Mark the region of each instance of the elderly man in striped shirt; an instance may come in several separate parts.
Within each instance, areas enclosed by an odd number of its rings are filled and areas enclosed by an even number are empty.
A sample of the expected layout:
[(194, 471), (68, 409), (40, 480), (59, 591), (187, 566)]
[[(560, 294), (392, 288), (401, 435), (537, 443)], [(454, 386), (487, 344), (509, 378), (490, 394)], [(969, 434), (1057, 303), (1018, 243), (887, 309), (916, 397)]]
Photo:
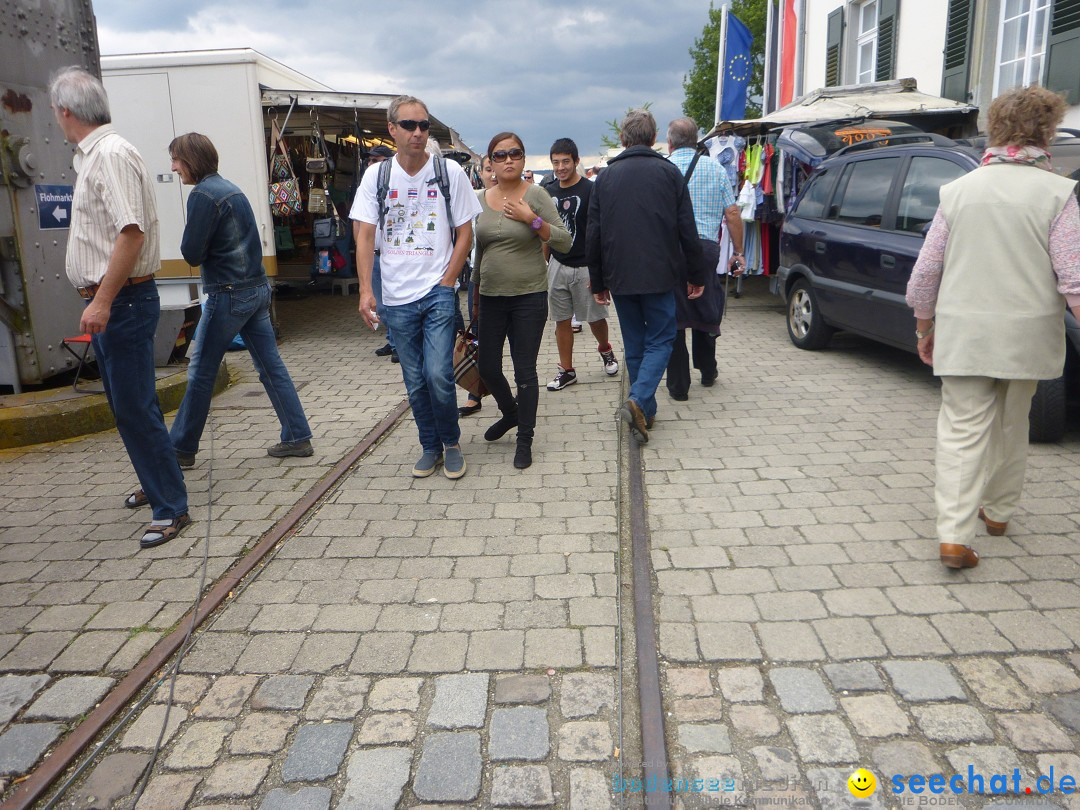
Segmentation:
[(145, 549), (168, 542), (190, 524), (186, 486), (164, 422), (156, 393), (154, 366), (154, 336), (160, 314), (160, 302), (154, 276), (160, 265), (159, 232), (155, 196), (147, 167), (136, 149), (113, 130), (107, 96), (101, 80), (81, 67), (63, 68), (50, 83), (50, 99), (55, 117), (68, 143), (76, 145), (73, 165), (77, 174), (65, 263), (68, 277), (87, 303), (81, 319), (82, 332), (90, 334), (107, 398), (141, 487), (124, 502), (130, 509), (149, 503), (154, 515), (139, 544)]

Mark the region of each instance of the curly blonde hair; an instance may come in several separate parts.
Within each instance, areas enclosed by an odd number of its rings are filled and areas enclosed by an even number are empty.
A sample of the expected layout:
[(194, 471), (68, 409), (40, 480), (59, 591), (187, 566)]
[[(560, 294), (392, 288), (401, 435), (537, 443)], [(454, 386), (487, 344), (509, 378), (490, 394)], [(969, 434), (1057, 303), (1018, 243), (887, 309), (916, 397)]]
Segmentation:
[(988, 141), (990, 146), (1034, 146), (1046, 149), (1052, 142), (1057, 128), (1063, 119), (1068, 106), (1063, 97), (1042, 87), (1032, 86), (1013, 88), (996, 97), (990, 105), (988, 117)]

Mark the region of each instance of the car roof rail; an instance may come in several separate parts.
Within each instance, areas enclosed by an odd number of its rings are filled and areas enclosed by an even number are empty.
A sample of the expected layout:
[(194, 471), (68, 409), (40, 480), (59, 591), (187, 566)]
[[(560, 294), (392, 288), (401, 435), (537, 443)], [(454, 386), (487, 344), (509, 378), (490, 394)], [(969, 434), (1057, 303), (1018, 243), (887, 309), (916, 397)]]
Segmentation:
[(1061, 127), (1056, 128), (1056, 134), (1065, 134), (1069, 136), (1074, 137), (1080, 138), (1080, 129)]
[(832, 158), (872, 146), (892, 145), (904, 141), (927, 141), (937, 146), (958, 146), (957, 142), (944, 136), (934, 133), (910, 133), (908, 134), (892, 135), (873, 138), (848, 145), (828, 157)]

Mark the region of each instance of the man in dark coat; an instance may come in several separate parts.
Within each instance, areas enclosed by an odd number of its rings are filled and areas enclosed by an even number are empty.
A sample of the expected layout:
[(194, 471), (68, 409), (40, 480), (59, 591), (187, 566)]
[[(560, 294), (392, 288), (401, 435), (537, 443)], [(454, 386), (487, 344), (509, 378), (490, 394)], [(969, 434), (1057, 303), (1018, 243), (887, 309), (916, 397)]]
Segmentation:
[(690, 300), (703, 294), (706, 268), (698, 237), (690, 197), (680, 171), (652, 149), (658, 131), (654, 117), (645, 109), (629, 111), (621, 126), (620, 138), (625, 150), (610, 160), (606, 169), (596, 180), (590, 201), (587, 231), (587, 251), (591, 285), (595, 300), (603, 306), (613, 300), (621, 325), (630, 384), (629, 398), (618, 411), (639, 444), (647, 442), (657, 409), (655, 394), (669, 361), (676, 330), (674, 288), (685, 283)]

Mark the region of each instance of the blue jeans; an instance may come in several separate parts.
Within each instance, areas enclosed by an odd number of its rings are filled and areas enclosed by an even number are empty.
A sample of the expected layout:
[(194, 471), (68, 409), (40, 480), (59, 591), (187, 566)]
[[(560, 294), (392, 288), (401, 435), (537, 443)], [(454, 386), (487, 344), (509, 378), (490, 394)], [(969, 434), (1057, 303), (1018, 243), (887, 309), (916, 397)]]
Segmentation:
[[(376, 301), (376, 313), (381, 322), (385, 323), (385, 308), (382, 300), (381, 267), (380, 256), (377, 252), (374, 256), (372, 275), (372, 285), (373, 291)], [(392, 349), (396, 348), (390, 327), (387, 323), (386, 328), (386, 339), (387, 343)]]
[(106, 396), (115, 417), (116, 425), (140, 484), (150, 503), (154, 520), (170, 520), (188, 513), (186, 486), (165, 426), (155, 387), (154, 336), (160, 316), (160, 301), (155, 281), (148, 281), (138, 285), (122, 287), (113, 302), (106, 329), (91, 338)]
[(460, 436), (453, 367), (454, 318), (457, 309), (454, 288), (437, 285), (422, 298), (409, 304), (384, 306), (386, 322), (394, 332), (404, 380), (422, 448), (427, 453), (441, 453), (444, 447), (458, 445)]
[(281, 424), (281, 442), (297, 442), (310, 439), (312, 434), (294, 385), (278, 351), (269, 313), (271, 291), (268, 282), (238, 290), (216, 292), (208, 294), (196, 332), (188, 369), (188, 383), (186, 392), (171, 430), (172, 445), (177, 451), (190, 454), (197, 453), (210, 406), (214, 383), (223, 357), (229, 345), (237, 334), (241, 335)]
[(646, 418), (654, 418), (657, 408), (655, 394), (669, 361), (676, 332), (675, 301), (673, 292), (652, 294), (612, 295), (619, 318), (630, 385), (629, 395), (641, 408)]

